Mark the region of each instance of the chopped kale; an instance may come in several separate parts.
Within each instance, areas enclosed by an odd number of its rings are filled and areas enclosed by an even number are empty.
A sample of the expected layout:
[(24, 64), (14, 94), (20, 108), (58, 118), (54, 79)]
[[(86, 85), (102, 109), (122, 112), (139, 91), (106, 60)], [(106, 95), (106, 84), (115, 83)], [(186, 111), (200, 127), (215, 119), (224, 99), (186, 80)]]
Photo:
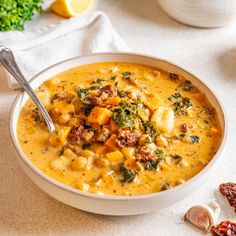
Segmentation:
[(105, 79), (97, 78), (91, 83), (96, 84), (94, 83), (100, 84), (105, 81), (107, 81)]
[(157, 167), (159, 163), (163, 161), (164, 160), (163, 157), (158, 157), (156, 160), (150, 161), (146, 163), (145, 168), (145, 169), (150, 170), (156, 170)]
[(87, 94), (89, 90), (86, 88), (78, 88), (77, 93), (79, 98), (83, 101), (86, 97)]
[(160, 190), (160, 191), (164, 191), (170, 189), (171, 187), (169, 183), (167, 182), (164, 184), (163, 185)]
[(128, 170), (125, 166), (121, 165), (120, 168), (120, 172), (123, 178), (122, 178), (121, 182), (125, 183), (129, 183), (133, 181), (137, 173), (138, 172), (134, 172), (129, 169)]
[(181, 98), (177, 100), (177, 101), (172, 104), (174, 107), (175, 112), (179, 115), (182, 114), (182, 115), (186, 115), (186, 110), (192, 106), (191, 99), (187, 97), (181, 97)]
[(63, 155), (64, 153), (67, 148), (67, 147), (64, 146), (64, 148), (63, 146), (59, 152), (59, 156)]
[(118, 127), (118, 129), (123, 129), (121, 128), (127, 127), (133, 130), (135, 118), (143, 119), (142, 118), (141, 110), (144, 108), (143, 102), (142, 104), (138, 98), (137, 100), (133, 102), (127, 101), (122, 101), (119, 106), (113, 108), (113, 119), (116, 123)]
[(127, 96), (128, 96), (128, 95), (127, 91), (122, 90), (118, 90), (117, 92), (119, 97), (123, 98)]
[(152, 139), (153, 141), (159, 134), (159, 132), (156, 126), (156, 124), (157, 123), (153, 122), (148, 121), (148, 122), (143, 123), (143, 126), (146, 134), (148, 134)]
[(121, 107), (117, 109), (113, 114), (113, 115), (112, 119), (116, 122), (118, 129), (123, 129), (121, 128), (127, 127), (132, 129), (134, 125), (134, 115), (127, 109)]
[(125, 80), (129, 81), (131, 83), (136, 85), (137, 83), (136, 79), (134, 77), (134, 73), (132, 73), (128, 71), (126, 72), (124, 72), (122, 73), (123, 77), (121, 77)]
[(192, 91), (194, 88), (192, 85), (191, 81), (187, 80), (185, 80), (183, 84), (181, 86), (184, 91)]
[(170, 101), (174, 100), (173, 99), (173, 98), (176, 99), (181, 98), (182, 97), (180, 93), (178, 92), (174, 93), (176, 94), (171, 95), (168, 99)]
[(123, 79), (128, 80), (129, 80), (132, 74), (131, 72), (127, 71), (128, 72), (123, 72), (122, 75), (123, 75)]
[(83, 142), (82, 147), (83, 150), (87, 149), (92, 145), (89, 143), (84, 143)]
[(193, 135), (191, 135), (190, 138), (190, 142), (193, 144), (199, 143), (200, 139), (199, 136)]

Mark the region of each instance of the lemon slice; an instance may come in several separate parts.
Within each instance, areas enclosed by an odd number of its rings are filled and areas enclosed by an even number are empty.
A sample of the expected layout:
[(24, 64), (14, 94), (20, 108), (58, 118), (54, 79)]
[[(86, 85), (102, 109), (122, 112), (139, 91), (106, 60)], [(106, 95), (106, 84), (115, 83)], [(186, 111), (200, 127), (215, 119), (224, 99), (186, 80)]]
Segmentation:
[(79, 14), (87, 12), (90, 9), (94, 2), (94, 0), (56, 0), (56, 1), (52, 3), (51, 7), (52, 11), (61, 16), (66, 17), (70, 17), (75, 16)]

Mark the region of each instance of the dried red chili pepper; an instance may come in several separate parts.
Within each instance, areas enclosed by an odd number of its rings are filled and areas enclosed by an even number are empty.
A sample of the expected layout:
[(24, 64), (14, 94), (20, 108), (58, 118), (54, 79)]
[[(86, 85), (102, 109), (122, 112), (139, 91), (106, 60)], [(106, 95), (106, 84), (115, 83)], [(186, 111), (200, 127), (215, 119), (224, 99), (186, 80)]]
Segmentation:
[(211, 231), (213, 236), (236, 236), (236, 223), (235, 223), (228, 221), (224, 221), (217, 225), (218, 226), (213, 227)]
[(228, 182), (230, 183), (224, 183), (219, 186), (219, 191), (220, 191), (222, 195), (226, 197), (230, 205), (230, 206), (234, 207), (235, 213), (236, 211), (236, 183)]

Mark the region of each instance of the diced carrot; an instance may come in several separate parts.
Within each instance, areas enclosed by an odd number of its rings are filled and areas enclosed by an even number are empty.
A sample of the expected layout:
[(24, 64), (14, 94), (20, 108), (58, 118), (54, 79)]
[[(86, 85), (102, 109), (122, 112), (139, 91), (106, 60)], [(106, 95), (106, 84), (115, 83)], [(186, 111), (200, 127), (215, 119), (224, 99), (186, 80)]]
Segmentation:
[(216, 127), (211, 127), (209, 131), (209, 135), (212, 136), (221, 136), (221, 131)]
[(113, 113), (109, 110), (105, 108), (98, 107), (94, 107), (90, 114), (88, 118), (88, 121), (93, 124), (103, 125), (108, 123), (110, 118), (111, 117)]
[(112, 149), (112, 150), (116, 150), (119, 149), (116, 143), (116, 139), (117, 137), (114, 133), (105, 143), (105, 145)]

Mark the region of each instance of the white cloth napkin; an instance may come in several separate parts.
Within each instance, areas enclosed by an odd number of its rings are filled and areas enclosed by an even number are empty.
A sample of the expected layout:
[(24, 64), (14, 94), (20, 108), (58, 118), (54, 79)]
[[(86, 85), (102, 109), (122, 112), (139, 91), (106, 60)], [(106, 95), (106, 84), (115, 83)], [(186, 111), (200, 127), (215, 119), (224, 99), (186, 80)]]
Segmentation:
[[(18, 64), (26, 78), (29, 79), (43, 69), (55, 63), (72, 57), (93, 52), (120, 51), (127, 51), (129, 50), (126, 44), (119, 36), (113, 28), (109, 20), (105, 14), (97, 11), (73, 18), (69, 19), (62, 19), (50, 13), (44, 13), (43, 16), (36, 17), (32, 22), (28, 24), (24, 32), (15, 31), (0, 33), (0, 45), (7, 46), (12, 49)], [(10, 86), (16, 89), (19, 85), (10, 77)]]

